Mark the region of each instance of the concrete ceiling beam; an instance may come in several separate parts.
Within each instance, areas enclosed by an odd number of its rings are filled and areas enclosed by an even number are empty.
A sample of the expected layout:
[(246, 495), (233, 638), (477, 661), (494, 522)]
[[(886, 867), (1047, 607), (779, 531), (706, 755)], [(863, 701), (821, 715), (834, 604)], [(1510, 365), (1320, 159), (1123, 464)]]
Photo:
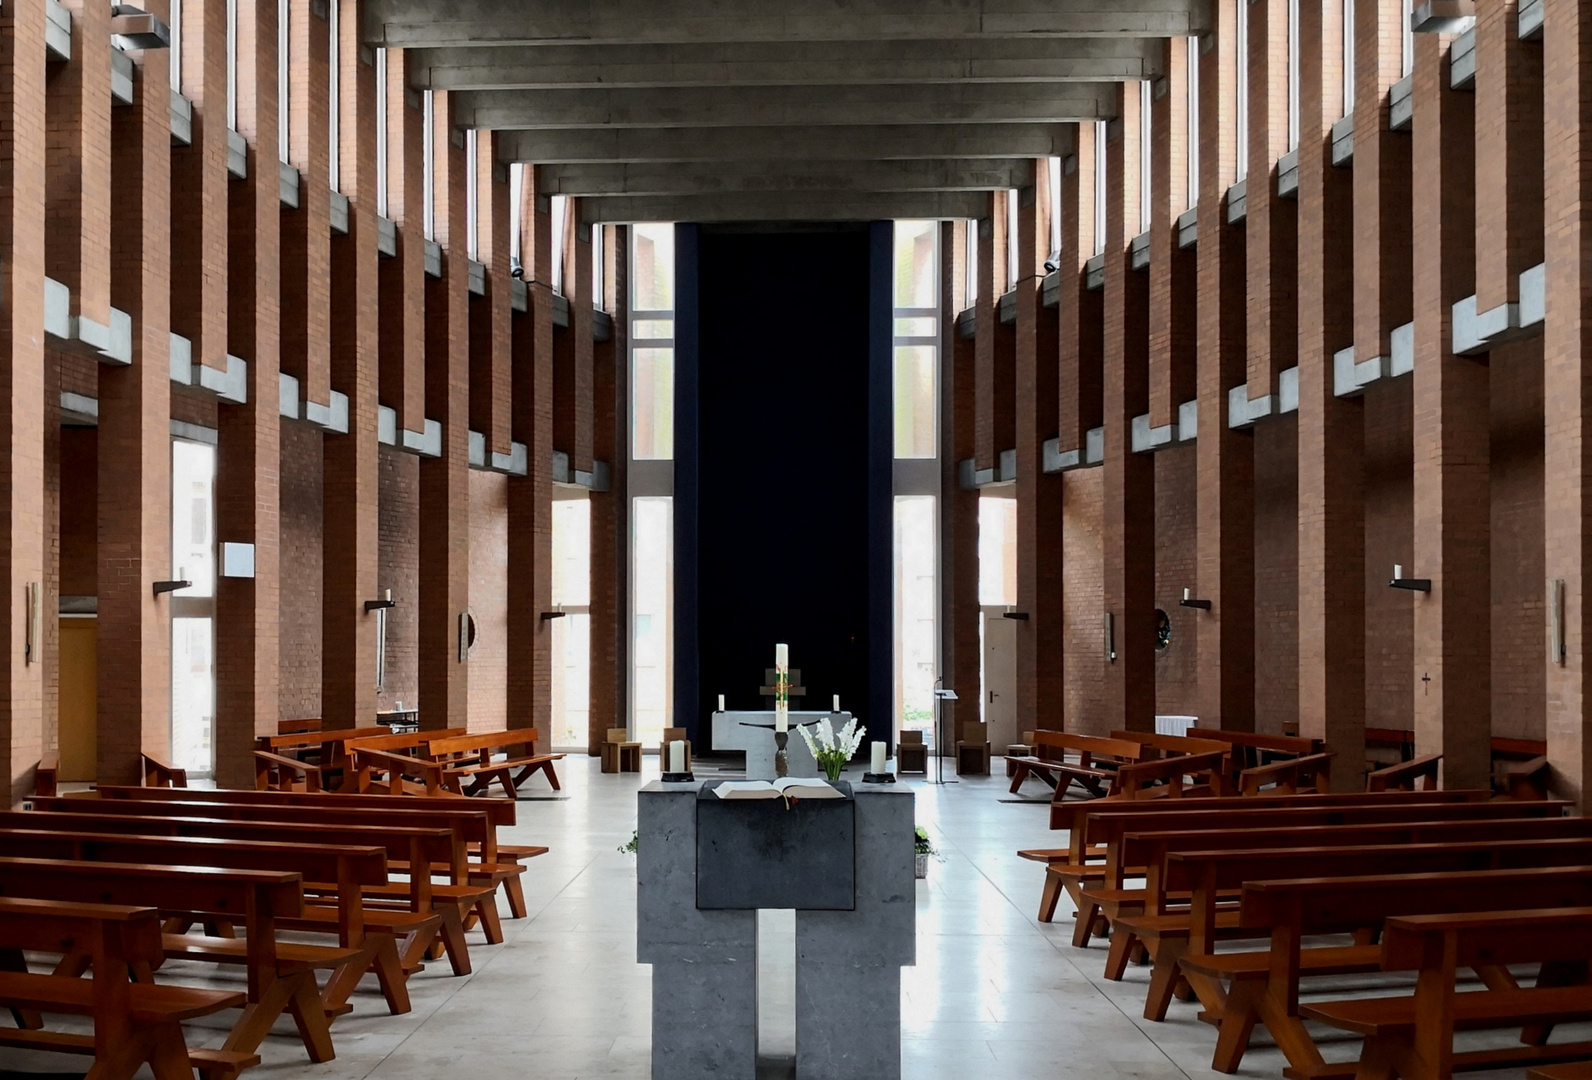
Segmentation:
[(416, 50), (409, 58), (410, 81), (415, 89), (553, 89), (830, 84), (1111, 81), (1144, 79), (1160, 74), (1161, 41), (1124, 37), (810, 42), (701, 43), (591, 47), (575, 45), (460, 47)]
[(693, 0), (687, 3), (652, 4), (623, 0), (371, 0), (363, 5), (365, 35), (370, 44), (409, 48), (475, 44), (545, 44), (550, 43), (633, 44), (670, 42), (890, 40), (916, 38), (1070, 36), (1176, 37), (1205, 31), (1209, 25), (1208, 0), (881, 0), (861, 6), (838, 0)]
[(1035, 162), (1031, 159), (948, 160), (868, 162), (845, 161), (767, 162), (656, 164), (543, 165), (538, 172), (538, 193), (589, 197), (828, 192), (873, 192), (988, 191), (1032, 185)]
[(498, 130), (549, 128), (627, 127), (818, 126), (981, 123), (1061, 123), (1092, 120), (1112, 115), (1116, 109), (1117, 85), (1101, 83), (1012, 84), (744, 87), (729, 95), (717, 88), (522, 91), (516, 90), (463, 91), (456, 96), (454, 117), (459, 126)]
[(989, 198), (986, 193), (956, 192), (859, 193), (829, 192), (726, 194), (704, 194), (652, 197), (624, 196), (581, 200), (578, 205), (581, 218), (588, 223), (624, 223), (658, 221), (697, 222), (797, 221), (865, 221), (895, 219), (966, 219), (988, 214)]
[(500, 157), (504, 162), (563, 163), (758, 162), (775, 171), (791, 163), (811, 160), (856, 162), (944, 158), (957, 159), (1065, 156), (1074, 152), (1077, 125), (1033, 124), (963, 125), (932, 125), (847, 127), (753, 127), (549, 130), (503, 132), (498, 141)]

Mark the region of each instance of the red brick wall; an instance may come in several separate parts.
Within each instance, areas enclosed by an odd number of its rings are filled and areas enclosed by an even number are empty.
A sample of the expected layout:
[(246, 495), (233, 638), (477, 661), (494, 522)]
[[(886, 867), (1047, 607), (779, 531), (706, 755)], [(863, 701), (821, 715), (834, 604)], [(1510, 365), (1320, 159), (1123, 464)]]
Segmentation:
[(1156, 563), (1155, 606), (1167, 613), (1173, 627), (1169, 646), (1155, 654), (1156, 708), (1157, 714), (1198, 715), (1198, 640), (1194, 621), (1200, 612), (1177, 605), (1185, 587), (1196, 588), (1196, 502), (1195, 449), (1189, 444), (1155, 453), (1155, 557)]
[(1103, 471), (1097, 468), (1073, 471), (1064, 475), (1062, 543), (1066, 561), (1065, 602), (1065, 650), (1067, 678), (1065, 710), (1067, 729), (1084, 734), (1105, 735), (1113, 726), (1107, 712), (1103, 634), (1104, 595), (1102, 536), (1103, 519)]
[(1253, 428), (1254, 452), (1255, 677), (1255, 729), (1260, 732), (1278, 734), (1298, 723), (1299, 711), (1298, 536), (1297, 416), (1288, 415)]
[(1413, 508), (1412, 380), (1405, 378), (1371, 385), (1364, 398), (1364, 420), (1366, 728), (1412, 729), (1414, 718), (1412, 670), (1414, 665), (1413, 608), (1417, 594), (1388, 587), (1394, 564), (1403, 564), (1407, 575), (1419, 576), (1421, 568), (1414, 565)]
[(470, 607), (476, 623), (476, 642), (470, 657), (468, 709), (469, 728), (474, 731), (502, 730), (507, 727), (507, 697), (506, 693), (508, 613), (507, 570), (508, 536), (508, 477), (495, 473), (472, 470), (470, 474)]
[(1500, 737), (1545, 738), (1545, 571), (1543, 542), (1544, 512), (1542, 339), (1535, 338), (1492, 350), (1489, 368), (1492, 416), (1491, 444), (1492, 732)]
[(320, 717), (321, 709), (322, 435), (318, 429), (299, 423), (283, 421), (281, 433), (281, 558), (284, 571), (280, 596), (281, 618), (281, 657), (280, 710), (283, 718)]
[(97, 595), (97, 534), (98, 522), (97, 471), (98, 433), (96, 428), (62, 428), (60, 439), (60, 595), (89, 596)]
[(391, 591), (397, 606), (389, 610), (387, 620), (386, 676), (382, 691), (378, 695), (378, 710), (394, 709), (400, 700), (406, 709), (416, 707), (419, 701), (419, 541), (419, 458), (383, 446), (379, 456), (378, 588)]

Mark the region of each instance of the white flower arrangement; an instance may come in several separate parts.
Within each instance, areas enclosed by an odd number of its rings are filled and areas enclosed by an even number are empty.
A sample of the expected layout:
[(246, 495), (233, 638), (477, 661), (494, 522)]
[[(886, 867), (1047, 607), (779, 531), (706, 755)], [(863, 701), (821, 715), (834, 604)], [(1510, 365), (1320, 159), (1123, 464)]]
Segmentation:
[[(838, 780), (843, 766), (856, 754), (867, 729), (858, 725), (857, 720), (853, 717), (837, 735), (829, 719), (821, 719), (817, 725), (802, 725), (799, 730), (815, 760), (823, 769), (830, 782)], [(811, 730), (812, 726), (819, 728), (816, 739)]]

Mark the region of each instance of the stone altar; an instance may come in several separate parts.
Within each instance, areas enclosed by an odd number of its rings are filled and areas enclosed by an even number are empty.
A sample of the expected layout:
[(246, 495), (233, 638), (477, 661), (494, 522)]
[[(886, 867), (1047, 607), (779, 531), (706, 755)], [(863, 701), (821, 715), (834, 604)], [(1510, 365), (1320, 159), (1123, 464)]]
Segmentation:
[[(900, 1080), (900, 967), (915, 962), (914, 808), (912, 792), (900, 786), (858, 785), (853, 794), (854, 848), (832, 851), (834, 860), (852, 859), (855, 877), (853, 910), (796, 910), (796, 1075), (799, 1080)], [(755, 1080), (757, 1065), (757, 910), (704, 910), (697, 908), (698, 798), (702, 783), (665, 784), (656, 780), (638, 792), (637, 911), (637, 956), (653, 968), (652, 1069), (653, 1080)], [(787, 813), (781, 800), (757, 803), (771, 813)], [(757, 858), (748, 837), (748, 860)]]
[[(774, 713), (770, 711), (723, 711), (712, 713), (713, 751), (736, 750), (745, 752), (747, 779), (775, 779), (775, 742), (773, 736)], [(788, 745), (788, 776), (798, 778), (815, 778), (821, 775), (816, 762), (796, 728), (800, 725), (813, 725), (828, 718), (837, 731), (853, 718), (849, 712), (793, 711), (788, 713), (790, 727)]]

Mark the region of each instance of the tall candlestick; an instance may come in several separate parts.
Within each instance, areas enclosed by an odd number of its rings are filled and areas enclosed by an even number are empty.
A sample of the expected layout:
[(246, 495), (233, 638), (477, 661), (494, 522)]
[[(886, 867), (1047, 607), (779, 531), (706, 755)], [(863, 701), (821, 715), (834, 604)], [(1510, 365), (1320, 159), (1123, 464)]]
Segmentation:
[(871, 745), (871, 765), (870, 772), (875, 775), (883, 775), (886, 771), (886, 744), (881, 740), (874, 740)]
[(776, 670), (781, 673), (787, 672), (789, 664), (788, 655), (788, 644), (776, 644)]
[(776, 703), (775, 716), (775, 731), (779, 733), (783, 733), (788, 731), (788, 707), (784, 702)]
[(669, 742), (669, 772), (677, 774), (685, 772), (685, 743), (679, 740)]
[(833, 697), (832, 711), (836, 713), (840, 713), (840, 699), (838, 694), (834, 694)]
[(718, 709), (719, 712), (724, 712), (726, 707), (725, 704), (725, 697), (723, 694), (719, 694), (717, 699)]

